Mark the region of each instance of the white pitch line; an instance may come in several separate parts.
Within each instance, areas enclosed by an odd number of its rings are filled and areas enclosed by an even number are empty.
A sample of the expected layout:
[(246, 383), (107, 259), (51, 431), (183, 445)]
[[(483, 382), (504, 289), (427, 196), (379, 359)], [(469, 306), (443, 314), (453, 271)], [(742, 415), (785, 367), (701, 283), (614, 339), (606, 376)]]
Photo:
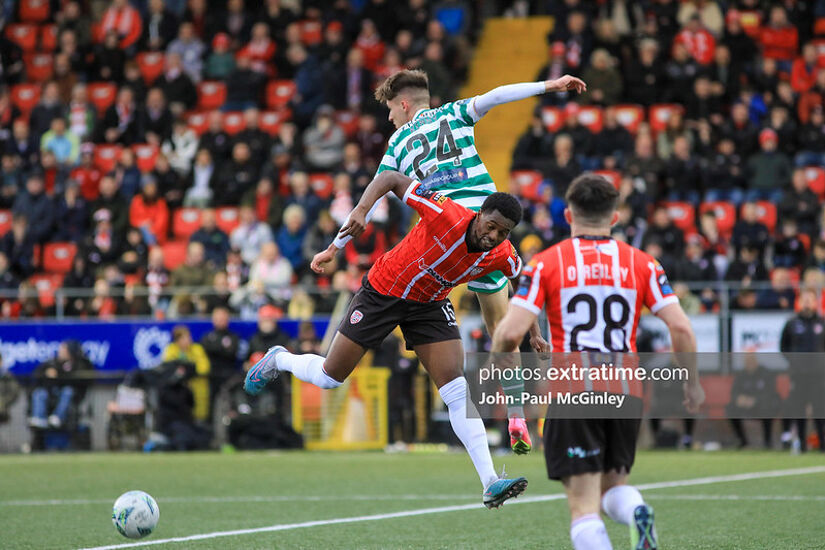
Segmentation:
[[(222, 503), (245, 502), (286, 502), (303, 501), (312, 502), (335, 501), (356, 501), (441, 500), (465, 500), (477, 498), (466, 494), (448, 494), (420, 495), (410, 494), (408, 495), (354, 495), (346, 496), (316, 495), (286, 496), (282, 495), (256, 496), (216, 496), (186, 497), (160, 497), (156, 499), (166, 503)], [(47, 506), (104, 504), (114, 502), (110, 499), (46, 499), (42, 500), (18, 500), (0, 501), (0, 506)]]
[(645, 497), (651, 500), (680, 500), (703, 501), (762, 501), (825, 502), (825, 496), (821, 495), (731, 495), (690, 494), (674, 495), (668, 495), (650, 494)]
[[(329, 519), (227, 531), (223, 531), (163, 539), (86, 548), (81, 550), (110, 550), (148, 546), (179, 542), (187, 542), (233, 536), (290, 530), (304, 528), (392, 519), (479, 509), (484, 505), (478, 503), (438, 507), (371, 515)], [(641, 490), (649, 490), (763, 479), (821, 473), (825, 473), (825, 466), (747, 473), (643, 484), (635, 486)], [(523, 504), (552, 501), (564, 499), (566, 495), (560, 494), (541, 495), (511, 500), (507, 505)]]

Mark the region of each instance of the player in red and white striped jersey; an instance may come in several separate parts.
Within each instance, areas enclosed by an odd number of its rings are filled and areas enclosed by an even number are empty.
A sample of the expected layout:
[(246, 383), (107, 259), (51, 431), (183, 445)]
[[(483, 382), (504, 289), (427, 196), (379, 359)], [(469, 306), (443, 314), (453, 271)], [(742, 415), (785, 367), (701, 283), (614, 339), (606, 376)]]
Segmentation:
[[(507, 352), (520, 340), (544, 307), (547, 311), (553, 351), (581, 354), (636, 352), (635, 336), (641, 311), (645, 306), (667, 323), (675, 352), (696, 352), (696, 343), (690, 322), (673, 294), (664, 271), (657, 261), (647, 254), (610, 237), (611, 226), (617, 221), (618, 192), (605, 178), (588, 172), (572, 181), (566, 196), (568, 207), (564, 214), (571, 226), (571, 238), (537, 254), (526, 267), (507, 314), (494, 333), (492, 352)], [(634, 459), (640, 418), (552, 418), (549, 408), (544, 430), (545, 456), (549, 478), (561, 480), (565, 488), (571, 513), (571, 537), (575, 550), (612, 549), (599, 513), (601, 507), (609, 517), (630, 527), (632, 548), (640, 550), (657, 548), (652, 509), (645, 504), (639, 491), (625, 483)], [(695, 412), (705, 398), (693, 365), (686, 364), (691, 377), (685, 386), (685, 404), (688, 412)], [(611, 393), (634, 393), (621, 383), (602, 388)], [(587, 391), (585, 383), (571, 388), (575, 394)]]
[[(494, 193), (487, 197), (476, 214), (445, 196), (395, 171), (384, 171), (371, 182), (339, 235), (356, 235), (366, 226), (365, 215), (377, 200), (391, 190), (418, 213), (422, 221), (395, 247), (380, 258), (364, 277), (363, 286), (355, 295), (333, 341), (327, 357), (311, 354), (295, 355), (276, 345), (247, 374), (245, 389), (256, 394), (281, 371), (288, 371), (298, 378), (325, 389), (337, 388), (349, 375), (369, 348), (375, 348), (399, 325), (409, 348), (413, 349), (436, 385), (447, 406), (452, 427), (470, 455), (484, 488), (483, 501), (490, 508), (500, 506), (504, 501), (521, 493), (528, 483), (525, 478), (505, 479), (496, 475), (488, 447), (485, 428), (477, 412), (468, 412), (467, 383), (463, 375), (464, 355), (455, 314), (447, 295), (452, 288), (494, 271), (501, 271), (509, 278), (518, 277), (523, 264), (507, 237), (521, 219), (522, 209), (517, 199), (505, 193)], [(334, 243), (313, 258), (311, 268), (320, 273), (338, 250)]]

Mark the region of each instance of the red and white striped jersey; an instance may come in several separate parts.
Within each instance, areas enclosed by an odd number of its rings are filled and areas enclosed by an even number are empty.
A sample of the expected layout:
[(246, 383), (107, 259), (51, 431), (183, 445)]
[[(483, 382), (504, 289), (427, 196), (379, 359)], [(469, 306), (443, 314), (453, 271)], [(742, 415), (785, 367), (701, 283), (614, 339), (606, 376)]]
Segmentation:
[(494, 271), (501, 271), (510, 279), (519, 275), (523, 263), (508, 239), (487, 252), (470, 252), (466, 241), (468, 229), (476, 213), (460, 205), (442, 193), (414, 181), (408, 188), (403, 198), (404, 202), (419, 213), (421, 220), (399, 244), (379, 258), (367, 274), (369, 282), (375, 290), (382, 294), (418, 302), (430, 302), (445, 299), (452, 288)]
[(612, 352), (636, 352), (636, 332), (641, 311), (645, 305), (654, 313), (666, 305), (678, 302), (678, 298), (674, 295), (663, 268), (652, 256), (629, 245), (606, 236), (594, 237), (581, 236), (565, 240), (539, 253), (525, 266), (517, 291), (510, 303), (538, 314), (544, 306), (547, 313), (553, 350), (557, 352), (585, 351)]

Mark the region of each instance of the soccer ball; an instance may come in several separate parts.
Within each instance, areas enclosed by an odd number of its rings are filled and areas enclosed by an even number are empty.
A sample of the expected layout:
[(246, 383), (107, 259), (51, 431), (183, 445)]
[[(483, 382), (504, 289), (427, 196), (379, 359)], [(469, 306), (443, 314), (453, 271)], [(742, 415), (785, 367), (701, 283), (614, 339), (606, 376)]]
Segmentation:
[(137, 539), (150, 535), (157, 525), (159, 518), (159, 508), (153, 497), (145, 492), (136, 490), (126, 492), (115, 501), (112, 513), (112, 522), (119, 532), (127, 538)]

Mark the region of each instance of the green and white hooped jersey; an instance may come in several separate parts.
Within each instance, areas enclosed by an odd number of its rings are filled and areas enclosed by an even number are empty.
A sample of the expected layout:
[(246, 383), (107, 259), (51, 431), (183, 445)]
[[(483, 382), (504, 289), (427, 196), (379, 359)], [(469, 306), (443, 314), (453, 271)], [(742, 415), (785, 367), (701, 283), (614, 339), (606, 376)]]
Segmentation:
[(395, 170), (438, 190), (465, 207), (477, 211), (488, 195), (497, 191), (495, 185), (476, 150), (474, 138), (474, 125), (481, 118), (473, 107), (474, 97), (444, 104), (439, 108), (419, 110), (412, 120), (400, 128), (391, 136), (387, 150), (375, 175), (386, 170)]
[[(480, 119), (473, 106), (474, 98), (447, 103), (435, 109), (427, 109), (417, 112), (412, 120), (397, 130), (390, 138), (387, 150), (377, 171), (376, 175), (386, 170), (395, 170), (441, 192), (468, 209), (478, 211), (486, 198), (497, 190), (475, 147), (474, 126)], [(495, 293), (506, 286), (508, 280), (501, 271), (495, 271), (468, 283), (469, 290), (482, 293)]]

